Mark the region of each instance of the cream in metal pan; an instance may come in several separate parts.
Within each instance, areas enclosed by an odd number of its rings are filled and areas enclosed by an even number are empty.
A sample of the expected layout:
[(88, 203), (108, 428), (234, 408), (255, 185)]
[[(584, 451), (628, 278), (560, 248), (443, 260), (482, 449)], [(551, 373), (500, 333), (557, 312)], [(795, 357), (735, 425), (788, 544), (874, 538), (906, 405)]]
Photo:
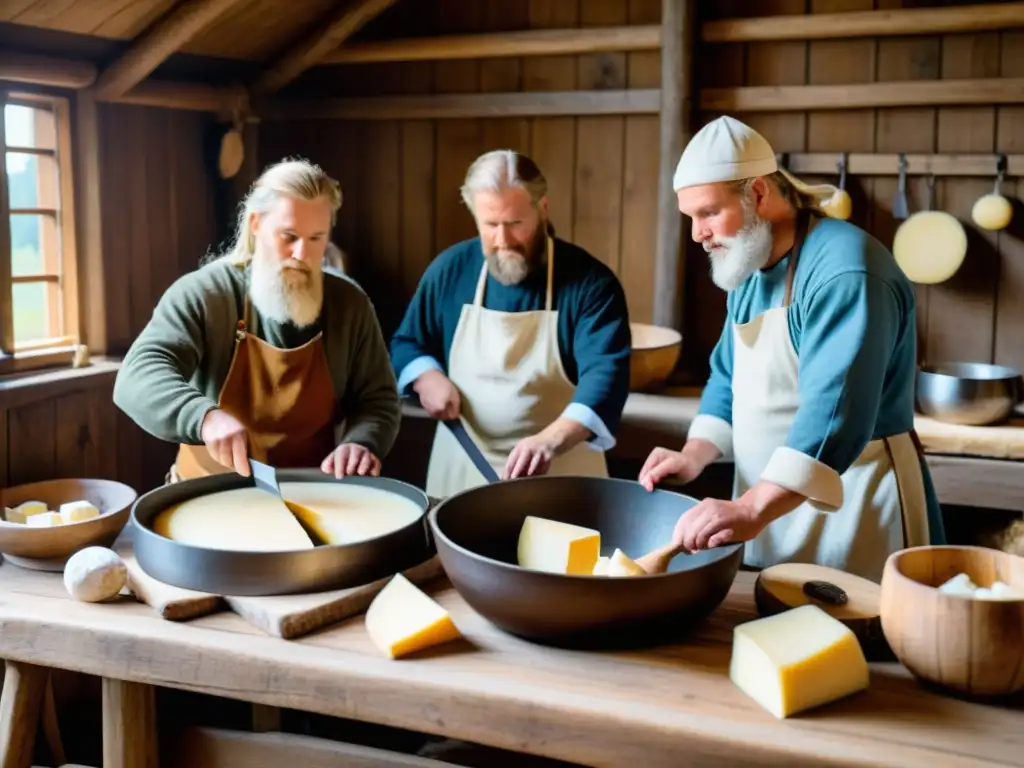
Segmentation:
[(352, 544), (385, 535), (408, 525), (420, 517), (423, 511), (415, 502), (390, 492), (355, 484), (305, 482), (281, 482), (280, 487), (287, 506), (271, 495), (256, 488), (233, 489), (190, 499), (164, 510), (154, 519), (153, 529), (156, 533), (184, 544), (232, 551), (290, 551), (312, 548), (315, 544), (298, 519), (328, 544)]

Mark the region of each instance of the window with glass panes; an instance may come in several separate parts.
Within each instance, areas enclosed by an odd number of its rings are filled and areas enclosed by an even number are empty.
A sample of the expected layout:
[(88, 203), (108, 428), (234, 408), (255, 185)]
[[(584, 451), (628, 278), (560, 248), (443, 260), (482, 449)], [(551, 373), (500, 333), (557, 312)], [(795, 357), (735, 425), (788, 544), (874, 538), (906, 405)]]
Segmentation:
[[(5, 159), (2, 171), (6, 195), (0, 192), (0, 256), (0, 355), (7, 360), (33, 357), (44, 358), (67, 352), (78, 342), (78, 312), (75, 265), (76, 261), (69, 104), (64, 98), (10, 92), (1, 94), (4, 116), (0, 137)], [(5, 254), (2, 240), (9, 242), (9, 254)]]

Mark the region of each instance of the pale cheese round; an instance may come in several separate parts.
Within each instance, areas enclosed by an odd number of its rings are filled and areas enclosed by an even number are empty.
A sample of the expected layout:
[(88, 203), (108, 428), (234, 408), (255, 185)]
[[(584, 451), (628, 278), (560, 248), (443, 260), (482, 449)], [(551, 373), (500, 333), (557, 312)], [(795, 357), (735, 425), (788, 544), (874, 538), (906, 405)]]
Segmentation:
[(967, 249), (967, 237), (963, 226), (953, 215), (940, 211), (919, 211), (903, 222), (896, 231), (893, 243), (893, 253), (898, 265), (911, 281), (920, 284), (932, 284), (944, 282), (954, 275), (963, 262)]
[(848, 220), (852, 213), (852, 200), (848, 192), (844, 190), (837, 190), (829, 201), (822, 205), (822, 210), (828, 217), (844, 220)]
[(988, 230), (1000, 230), (1009, 225), (1013, 215), (1013, 209), (1009, 200), (998, 194), (989, 194), (983, 196), (976, 201), (972, 210), (972, 218), (979, 227)]
[(68, 560), (64, 569), (63, 579), (66, 589), (75, 599), (85, 602), (99, 602), (116, 596), (124, 586), (127, 580), (127, 570), (123, 562), (116, 552), (105, 547), (91, 546), (74, 553)]

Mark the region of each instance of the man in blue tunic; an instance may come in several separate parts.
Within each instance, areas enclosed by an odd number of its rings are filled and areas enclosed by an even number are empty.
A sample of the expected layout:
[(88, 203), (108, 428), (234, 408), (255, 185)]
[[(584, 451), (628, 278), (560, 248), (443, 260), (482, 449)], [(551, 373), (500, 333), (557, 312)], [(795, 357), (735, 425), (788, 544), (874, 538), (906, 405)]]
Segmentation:
[[(610, 269), (581, 248), (556, 237), (548, 219), (547, 181), (532, 159), (507, 149), (482, 154), (469, 168), (461, 194), (476, 222), (479, 236), (448, 247), (429, 265), (391, 343), (391, 358), (402, 394), (413, 390), (428, 413), (439, 420), (460, 419), (499, 476), (507, 479), (544, 474), (608, 475), (604, 452), (615, 445), (614, 437), (628, 393), (631, 342), (626, 301), (620, 282)], [(427, 493), (442, 498), (486, 482), (448, 430), (439, 423), (428, 467)]]
[(841, 219), (822, 217), (836, 188), (806, 185), (778, 167), (772, 146), (754, 130), (727, 115), (708, 124), (691, 139), (680, 160), (673, 180), (681, 212), (692, 218), (692, 236), (709, 254), (713, 281), (727, 293), (727, 317), (710, 361), (712, 369), (682, 451), (655, 448), (638, 477), (648, 490), (669, 477), (688, 483), (720, 456), (735, 463), (733, 500), (706, 499), (680, 517), (674, 538), (690, 552), (731, 542), (746, 542), (744, 563), (758, 569), (782, 562), (803, 562), (835, 567), (879, 582), (887, 556), (903, 547), (944, 542), (941, 512), (913, 425), (916, 366), (915, 293), (887, 248), (867, 232)]

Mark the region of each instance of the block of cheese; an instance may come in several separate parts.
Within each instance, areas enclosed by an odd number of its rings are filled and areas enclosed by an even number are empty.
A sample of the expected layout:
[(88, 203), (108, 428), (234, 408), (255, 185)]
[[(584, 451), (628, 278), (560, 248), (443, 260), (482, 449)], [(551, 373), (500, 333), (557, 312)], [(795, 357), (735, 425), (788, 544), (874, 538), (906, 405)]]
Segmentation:
[(153, 530), (158, 534), (182, 543), (213, 549), (256, 552), (291, 551), (313, 548), (314, 544), (299, 522), (279, 498), (259, 489), (251, 487), (223, 491), (190, 499), (161, 511), (153, 520)]
[(368, 608), (365, 617), (366, 631), (374, 645), (385, 654), (394, 659), (454, 640), (461, 636), (448, 611), (401, 574), (396, 574), (375, 597)]
[(79, 522), (94, 518), (99, 517), (100, 513), (98, 508), (87, 500), (79, 500), (61, 504), (59, 511), (62, 521), (66, 524)]
[(774, 615), (747, 622), (734, 628), (729, 677), (739, 689), (776, 717), (782, 719), (803, 711), (832, 702), (867, 688), (869, 683), (869, 667), (855, 634), (844, 624), (815, 605), (809, 604)]
[(26, 525), (30, 527), (52, 527), (62, 525), (63, 521), (59, 513), (51, 511), (47, 511), (46, 513), (34, 514), (26, 518)]
[(5, 517), (7, 522), (26, 524), (28, 517), (40, 514), (44, 514), (50, 511), (47, 505), (40, 501), (26, 501), (13, 508), (5, 508)]
[(518, 562), (520, 566), (530, 569), (570, 575), (592, 575), (599, 557), (600, 545), (600, 533), (592, 529), (529, 515), (523, 522), (518, 541)]

